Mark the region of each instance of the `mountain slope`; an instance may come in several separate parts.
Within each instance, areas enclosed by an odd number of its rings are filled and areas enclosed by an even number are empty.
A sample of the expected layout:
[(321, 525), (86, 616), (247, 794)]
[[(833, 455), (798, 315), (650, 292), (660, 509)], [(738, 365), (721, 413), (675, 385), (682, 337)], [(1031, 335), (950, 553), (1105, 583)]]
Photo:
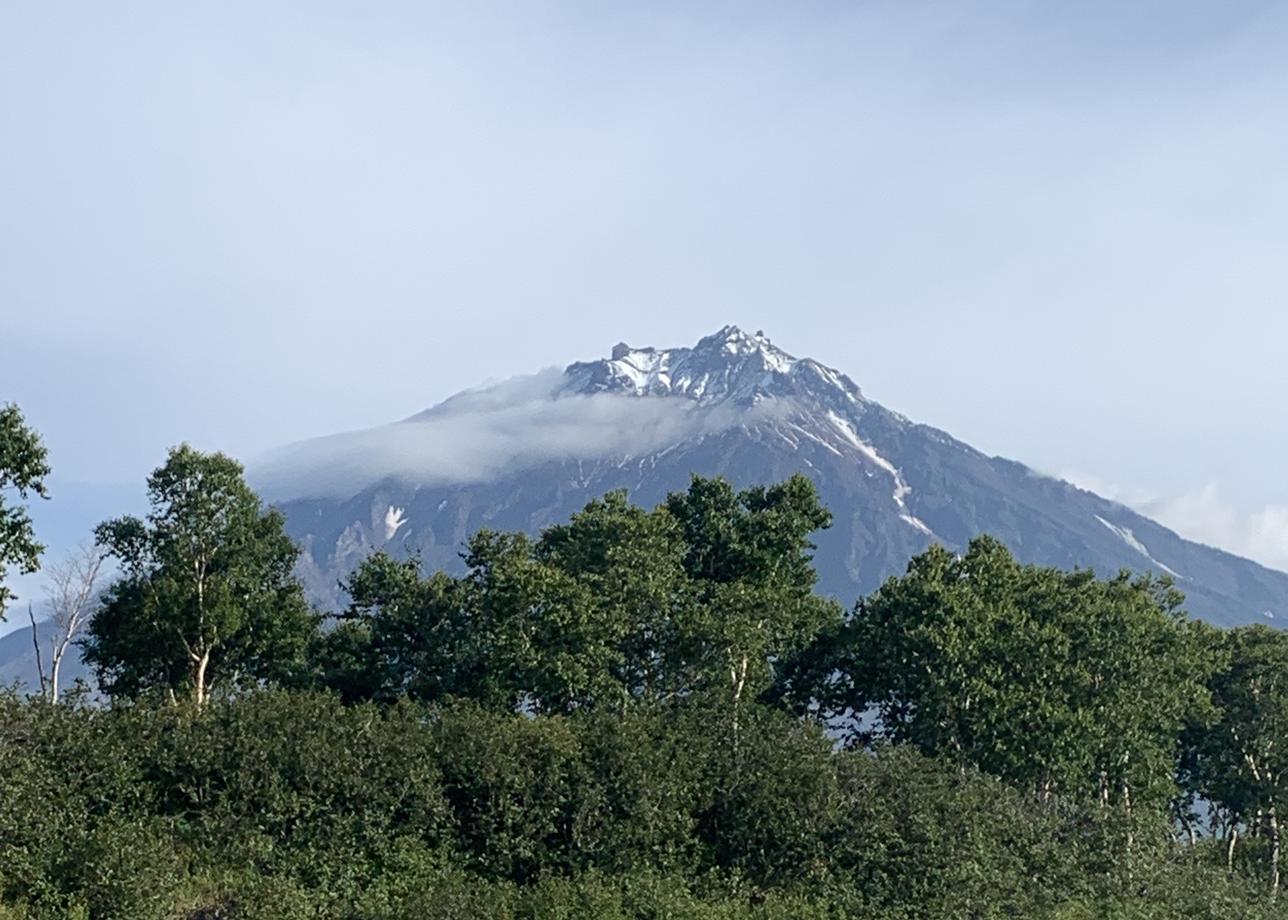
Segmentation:
[(789, 356), (763, 336), (727, 327), (688, 348), (636, 349), (618, 344), (607, 359), (572, 364), (561, 373), (540, 376), (540, 387), (504, 385), (463, 393), (393, 426), (298, 445), (255, 471), (268, 496), (286, 512), (289, 530), (306, 548), (303, 570), (318, 598), (334, 600), (336, 582), (373, 548), (420, 552), (429, 566), (458, 567), (461, 543), (479, 527), (534, 531), (566, 518), (592, 498), (612, 489), (627, 489), (635, 501), (651, 506), (695, 474), (724, 474), (740, 486), (777, 480), (799, 471), (813, 478), (836, 519), (833, 527), (817, 539), (821, 589), (849, 603), (905, 567), (909, 558), (935, 541), (960, 549), (975, 535), (988, 532), (1004, 541), (1023, 561), (1065, 567), (1089, 567), (1104, 575), (1124, 569), (1172, 574), (1187, 595), (1191, 612), (1222, 625), (1262, 620), (1288, 608), (1288, 575), (1187, 540), (1125, 507), (1002, 458), (987, 456), (941, 431), (911, 421), (866, 398), (850, 378), (815, 361)]

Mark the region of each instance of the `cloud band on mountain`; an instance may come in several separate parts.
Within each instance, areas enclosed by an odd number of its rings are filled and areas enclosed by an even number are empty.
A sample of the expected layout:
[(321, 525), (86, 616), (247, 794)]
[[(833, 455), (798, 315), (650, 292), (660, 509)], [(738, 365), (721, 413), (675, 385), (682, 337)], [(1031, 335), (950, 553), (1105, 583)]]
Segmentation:
[[(507, 472), (565, 458), (595, 459), (644, 455), (700, 435), (718, 433), (749, 421), (746, 409), (701, 406), (684, 398), (645, 398), (609, 393), (588, 395), (559, 393), (563, 372), (553, 369), (465, 392), (403, 422), (300, 442), (276, 450), (248, 464), (250, 480), (266, 499), (277, 501), (300, 498), (346, 498), (377, 481), (392, 478), (423, 484), (461, 484), (488, 480)], [(767, 414), (775, 410), (763, 405), (750, 411)]]

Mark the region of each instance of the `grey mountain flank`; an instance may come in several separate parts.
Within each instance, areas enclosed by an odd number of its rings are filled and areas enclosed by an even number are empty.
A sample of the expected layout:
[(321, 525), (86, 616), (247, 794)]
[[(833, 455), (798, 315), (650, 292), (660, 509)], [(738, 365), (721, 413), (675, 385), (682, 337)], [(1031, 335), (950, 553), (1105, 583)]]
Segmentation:
[[(319, 602), (336, 603), (338, 582), (368, 553), (382, 548), (398, 554), (418, 552), (427, 566), (459, 569), (461, 544), (479, 528), (535, 531), (562, 520), (605, 491), (625, 488), (635, 502), (652, 506), (695, 474), (726, 476), (739, 486), (776, 481), (798, 471), (812, 478), (834, 516), (833, 527), (816, 538), (820, 589), (849, 604), (904, 568), (910, 557), (936, 542), (958, 550), (979, 533), (995, 535), (1025, 562), (1113, 574), (1122, 569), (1170, 574), (1187, 596), (1190, 612), (1219, 625), (1269, 621), (1288, 610), (1288, 575), (1182, 537), (1130, 509), (1001, 457), (989, 457), (940, 430), (916, 423), (867, 398), (848, 376), (810, 359), (797, 359), (764, 337), (729, 326), (685, 349), (613, 347), (610, 356), (539, 376), (517, 396), (512, 384), (467, 391), (402, 422), (379, 429), (294, 446), (257, 471), (263, 493), (286, 513), (288, 528), (304, 549), (301, 570)], [(432, 461), (455, 452), (473, 458), (468, 467)]]

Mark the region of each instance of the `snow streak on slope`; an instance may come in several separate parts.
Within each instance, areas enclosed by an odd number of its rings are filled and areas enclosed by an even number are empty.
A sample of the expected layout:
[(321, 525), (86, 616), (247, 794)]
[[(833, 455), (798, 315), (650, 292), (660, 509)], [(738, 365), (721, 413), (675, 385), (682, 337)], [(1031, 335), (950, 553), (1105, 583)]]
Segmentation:
[(834, 412), (828, 411), (827, 416), (832, 424), (850, 444), (875, 465), (892, 476), (894, 483), (893, 500), (900, 510), (900, 516), (904, 521), (928, 536), (935, 536), (927, 525), (908, 511), (905, 499), (911, 491), (898, 468), (877, 452), (875, 448), (863, 441), (851, 424)]
[(1179, 579), (1185, 578), (1171, 568), (1153, 557), (1146, 546), (1136, 537), (1131, 529), (1118, 526), (1098, 515), (1094, 515), (1098, 521), (1120, 538), (1129, 546), (1147, 559), (1156, 566), (1171, 575)]

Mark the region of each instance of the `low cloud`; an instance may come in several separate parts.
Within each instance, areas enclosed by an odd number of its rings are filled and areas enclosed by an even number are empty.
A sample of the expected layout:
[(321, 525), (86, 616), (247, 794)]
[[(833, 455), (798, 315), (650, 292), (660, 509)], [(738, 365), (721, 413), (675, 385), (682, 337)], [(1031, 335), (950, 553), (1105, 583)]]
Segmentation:
[(704, 407), (684, 398), (645, 398), (616, 394), (572, 395), (558, 393), (562, 372), (553, 370), (467, 391), (403, 422), (291, 444), (249, 463), (249, 477), (257, 489), (270, 500), (310, 497), (348, 497), (369, 485), (390, 477), (419, 484), (459, 484), (488, 480), (512, 471), (564, 458), (591, 459), (636, 456), (660, 450), (685, 439), (726, 430), (748, 421), (745, 412), (726, 407)]
[(1254, 509), (1242, 508), (1223, 494), (1216, 482), (1175, 495), (1161, 495), (1137, 488), (1117, 486), (1093, 475), (1068, 471), (1059, 478), (1126, 505), (1173, 530), (1185, 538), (1220, 548), (1279, 570), (1288, 571), (1288, 505), (1270, 504)]
[(1272, 568), (1288, 572), (1288, 505), (1270, 505), (1248, 511), (1240, 509), (1223, 497), (1217, 486), (1210, 484), (1202, 488), (1176, 496), (1157, 499), (1139, 506), (1138, 510), (1185, 536), (1252, 559)]

